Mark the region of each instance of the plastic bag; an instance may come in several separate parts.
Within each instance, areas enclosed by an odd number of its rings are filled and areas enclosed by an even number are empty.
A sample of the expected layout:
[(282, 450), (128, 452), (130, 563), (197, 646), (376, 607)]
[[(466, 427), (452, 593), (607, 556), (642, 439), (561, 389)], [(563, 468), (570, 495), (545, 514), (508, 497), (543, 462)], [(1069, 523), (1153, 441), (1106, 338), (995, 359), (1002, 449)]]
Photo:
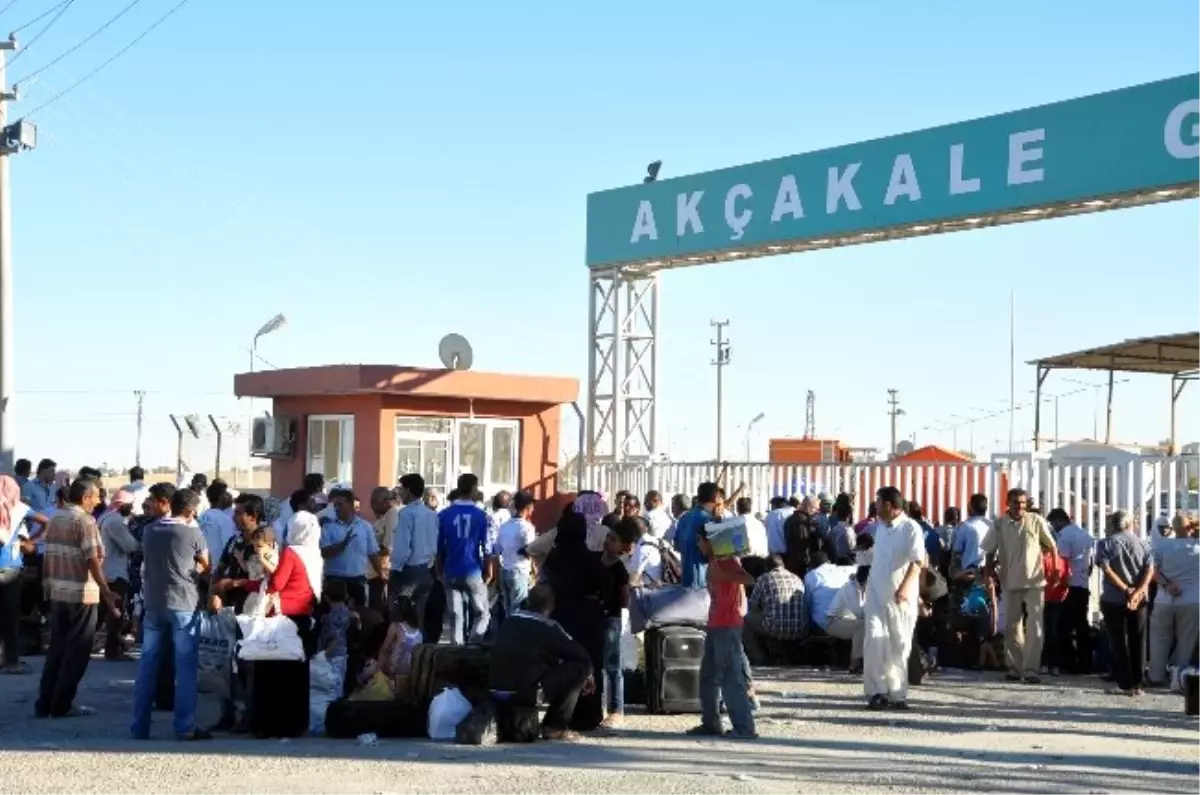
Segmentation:
[(366, 683), (355, 689), (349, 698), (350, 701), (390, 701), (395, 699), (396, 695), (391, 678), (377, 670)]
[(223, 608), (216, 613), (203, 612), (200, 619), (200, 635), (198, 643), (198, 688), (200, 692), (213, 694), (220, 698), (230, 698), (232, 664), (237, 636), (237, 622), (233, 608)]
[(344, 658), (338, 658), (343, 665), (339, 667), (327, 658), (325, 652), (320, 652), (309, 661), (309, 685), (310, 733), (318, 734), (324, 732), (325, 716), (328, 705), (340, 697), (344, 679)]
[(295, 624), (289, 618), (278, 616), (265, 618), (241, 615), (237, 617), (238, 624), (244, 638), (238, 645), (238, 658), (245, 660), (305, 660), (306, 656)]
[(430, 739), (437, 740), (451, 740), (455, 738), (457, 726), (470, 714), (472, 707), (470, 703), (457, 688), (449, 688), (436, 695), (430, 703), (427, 722), (427, 733)]

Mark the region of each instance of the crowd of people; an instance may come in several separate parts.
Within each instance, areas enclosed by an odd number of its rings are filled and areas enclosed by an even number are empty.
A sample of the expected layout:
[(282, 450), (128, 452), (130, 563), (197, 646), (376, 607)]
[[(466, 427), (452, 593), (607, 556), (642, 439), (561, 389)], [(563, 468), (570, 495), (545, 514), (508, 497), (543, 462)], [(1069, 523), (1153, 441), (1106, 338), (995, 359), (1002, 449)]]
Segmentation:
[[(780, 651), (821, 639), (848, 646), (849, 670), (863, 677), (865, 702), (873, 709), (906, 709), (915, 660), (921, 674), (937, 670), (953, 649), (971, 648), (956, 664), (1004, 668), (1006, 679), (1032, 685), (1061, 672), (1106, 674), (1114, 694), (1135, 695), (1166, 682), (1169, 667), (1194, 665), (1200, 631), (1200, 554), (1194, 517), (1157, 521), (1148, 543), (1136, 534), (1132, 518), (1120, 510), (1108, 517), (1105, 538), (1094, 539), (1058, 507), (1043, 517), (1020, 488), (1008, 492), (1005, 510), (992, 521), (984, 495), (971, 497), (965, 520), (951, 507), (936, 527), (893, 486), (880, 489), (866, 517), (856, 517), (852, 495), (775, 498), (760, 517), (750, 499), (709, 481), (690, 495), (617, 493), (612, 507), (596, 492), (577, 493), (554, 526), (539, 533), (532, 521), (536, 501), (530, 492), (499, 493), (485, 504), (476, 476), (463, 474), (444, 505), (415, 472), (369, 494), (370, 521), (354, 492), (312, 473), (284, 503), (233, 490), (198, 474), (186, 488), (167, 483), (150, 484), (135, 466), (127, 484), (109, 496), (97, 470), (85, 468), (68, 481), (49, 460), (18, 462), (14, 476), (0, 475), (0, 673), (30, 673), (20, 658), (19, 617), (32, 612), (50, 631), (35, 715), (54, 718), (88, 714), (74, 699), (101, 628), (105, 660), (123, 660), (140, 643), (131, 732), (148, 738), (152, 704), (165, 665), (174, 677), (173, 733), (182, 741), (245, 728), (232, 694), (223, 698), (220, 722), (206, 729), (196, 725), (200, 621), (204, 611), (285, 617), (294, 624), (308, 658), (322, 653), (345, 664), (348, 639), (371, 613), (383, 629), (346, 677), (350, 688), (386, 698), (398, 692), (421, 643), (490, 644), (492, 690), (496, 697), (531, 706), (539, 689), (549, 706), (541, 731), (549, 739), (621, 724), (625, 710), (623, 642), (628, 632), (627, 612), (637, 588), (705, 588), (709, 602), (700, 675), (701, 735), (723, 735), (722, 704), (737, 738), (755, 738), (757, 702), (750, 663), (775, 662)], [(715, 554), (713, 527), (740, 520), (747, 543), (735, 554)], [(1098, 585), (1103, 634), (1092, 627), (1092, 589)]]

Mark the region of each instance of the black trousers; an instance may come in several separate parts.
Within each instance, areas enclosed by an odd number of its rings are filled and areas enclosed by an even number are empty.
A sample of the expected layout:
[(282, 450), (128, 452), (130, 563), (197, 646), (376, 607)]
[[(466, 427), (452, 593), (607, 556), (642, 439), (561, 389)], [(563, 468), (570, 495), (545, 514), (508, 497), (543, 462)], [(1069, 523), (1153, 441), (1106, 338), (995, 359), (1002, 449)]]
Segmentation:
[(1124, 691), (1142, 687), (1146, 645), (1147, 605), (1143, 603), (1136, 611), (1127, 610), (1124, 604), (1113, 604), (1101, 603), (1101, 609), (1109, 637), (1113, 672), (1115, 684)]
[(95, 636), (98, 606), (55, 601), (50, 601), (49, 606), (50, 641), (41, 678), (39, 697), (35, 705), (35, 714), (40, 717), (64, 717), (70, 710), (79, 685), (87, 669)]
[(541, 684), (543, 693), (548, 702), (548, 708), (543, 720), (543, 726), (554, 729), (565, 729), (571, 723), (580, 694), (589, 672), (589, 666), (582, 662), (564, 662), (543, 676)]
[(21, 609), (22, 569), (0, 569), (0, 647), (3, 655), (0, 661), (5, 667), (15, 666), (19, 662), (20, 644), (20, 615)]
[(114, 617), (109, 610), (101, 610), (101, 619), (106, 629), (105, 644), (105, 659), (114, 660), (119, 659), (123, 653), (122, 638), (128, 623), (128, 616), (125, 610), (125, 598), (129, 590), (128, 580), (118, 579), (108, 583), (112, 592), (120, 597), (122, 608), (121, 616)]
[(1041, 665), (1051, 668), (1057, 668), (1066, 667), (1070, 662), (1067, 652), (1069, 636), (1066, 619), (1066, 601), (1060, 602), (1045, 601), (1044, 605), (1043, 620), (1043, 631), (1044, 641)]
[(1090, 592), (1088, 588), (1080, 587), (1070, 587), (1061, 618), (1061, 626), (1063, 630), (1062, 663), (1074, 673), (1086, 675), (1092, 673), (1093, 663), (1093, 652), (1091, 638), (1090, 605)]

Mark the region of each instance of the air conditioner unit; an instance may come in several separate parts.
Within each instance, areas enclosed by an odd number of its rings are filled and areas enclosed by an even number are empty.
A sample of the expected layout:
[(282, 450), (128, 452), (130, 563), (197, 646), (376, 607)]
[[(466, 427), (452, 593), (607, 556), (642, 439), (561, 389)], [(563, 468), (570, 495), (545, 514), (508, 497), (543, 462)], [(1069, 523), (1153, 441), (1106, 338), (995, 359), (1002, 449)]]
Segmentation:
[(258, 457), (275, 458), (288, 458), (293, 455), (296, 432), (296, 422), (292, 417), (279, 416), (275, 417), (258, 417), (253, 420), (251, 447), (251, 454)]

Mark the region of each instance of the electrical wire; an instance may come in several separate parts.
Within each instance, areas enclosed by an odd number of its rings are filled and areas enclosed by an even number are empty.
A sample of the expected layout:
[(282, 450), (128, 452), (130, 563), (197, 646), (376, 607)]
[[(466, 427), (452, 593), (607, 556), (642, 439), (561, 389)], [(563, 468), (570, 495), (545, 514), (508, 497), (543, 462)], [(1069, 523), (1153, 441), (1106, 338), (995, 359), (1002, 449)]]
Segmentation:
[[(49, 9), (33, 19), (13, 29), (11, 33), (17, 33), (47, 17), (64, 6), (68, 6), (75, 0), (63, 0)], [(17, 0), (14, 0), (2, 10), (7, 10)]]
[[(29, 49), (36, 42), (49, 31), (73, 4), (76, 0), (64, 0), (57, 8), (57, 12), (44, 27), (31, 37), (27, 43), (8, 60), (8, 65), (10, 65), (24, 55)], [(27, 26), (33, 23), (27, 23)]]
[(38, 112), (51, 105), (64, 96), (78, 88), (131, 49), (160, 25), (182, 8), (190, 0), (182, 0), (174, 6), (141, 32), (124, 47), (119, 50), (92, 70), (29, 112), (22, 115), (20, 119), (28, 119)]
[(41, 74), (72, 54), (100, 34), (142, 1), (140, 0), (133, 0), (93, 32), (59, 55), (49, 62), (32, 72), (15, 81), (14, 85), (19, 85)]
[(6, 12), (21, 0), (9, 0), (0, 10), (0, 16)]

